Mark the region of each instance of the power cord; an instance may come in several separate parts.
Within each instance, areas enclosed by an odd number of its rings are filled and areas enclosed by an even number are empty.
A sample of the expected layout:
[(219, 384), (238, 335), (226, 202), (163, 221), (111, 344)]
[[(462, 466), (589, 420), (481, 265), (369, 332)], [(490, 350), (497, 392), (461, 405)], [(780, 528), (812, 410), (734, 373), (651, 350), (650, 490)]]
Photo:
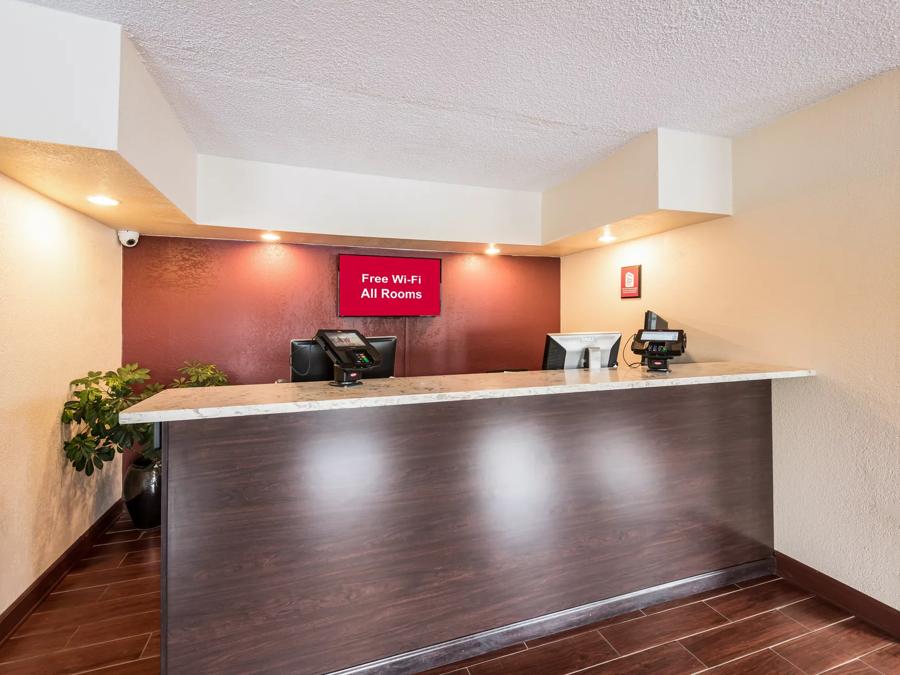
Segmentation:
[(628, 349), (629, 344), (633, 342), (636, 337), (637, 333), (630, 336), (626, 342), (622, 350), (622, 361), (630, 368), (640, 367), (640, 361), (633, 363), (629, 362), (626, 356)]

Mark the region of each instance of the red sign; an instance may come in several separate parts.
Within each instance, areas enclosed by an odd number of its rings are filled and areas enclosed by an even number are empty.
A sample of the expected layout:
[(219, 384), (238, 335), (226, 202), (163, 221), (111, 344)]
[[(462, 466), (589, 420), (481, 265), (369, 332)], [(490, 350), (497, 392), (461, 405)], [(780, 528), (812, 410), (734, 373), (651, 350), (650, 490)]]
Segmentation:
[(620, 281), (621, 298), (641, 298), (641, 265), (630, 266), (622, 267)]
[(436, 316), (440, 314), (441, 262), (439, 258), (387, 257), (382, 256), (339, 255), (339, 316), (345, 317), (366, 316)]

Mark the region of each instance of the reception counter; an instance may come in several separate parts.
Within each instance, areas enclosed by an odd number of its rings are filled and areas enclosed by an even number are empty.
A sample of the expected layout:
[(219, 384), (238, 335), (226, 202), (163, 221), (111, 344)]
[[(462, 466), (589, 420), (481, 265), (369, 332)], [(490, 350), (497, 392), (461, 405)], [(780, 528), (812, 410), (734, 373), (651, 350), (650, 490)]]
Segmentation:
[(734, 363), (680, 364), (670, 374), (650, 374), (640, 369), (524, 372), (374, 380), (347, 390), (320, 383), (257, 385), (165, 391), (121, 413), (124, 423), (161, 423), (164, 469), (162, 671), (167, 672), (411, 673), (771, 570), (772, 545), (771, 380), (812, 376), (813, 371)]

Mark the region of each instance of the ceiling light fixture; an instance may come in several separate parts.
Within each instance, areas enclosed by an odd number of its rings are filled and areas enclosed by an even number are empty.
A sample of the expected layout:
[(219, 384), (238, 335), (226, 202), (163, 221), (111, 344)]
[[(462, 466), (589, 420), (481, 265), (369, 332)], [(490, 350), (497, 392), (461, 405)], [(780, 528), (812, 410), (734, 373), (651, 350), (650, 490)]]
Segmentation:
[(616, 241), (616, 236), (612, 235), (609, 229), (610, 225), (606, 225), (603, 230), (603, 234), (598, 237), (597, 241), (604, 244), (608, 244)]
[(103, 195), (91, 195), (86, 198), (91, 203), (100, 206), (110, 207), (111, 206), (116, 206), (120, 204), (120, 201), (110, 197)]
[(272, 232), (266, 232), (260, 235), (262, 240), (269, 242), (278, 242), (281, 238), (279, 235)]
[(495, 255), (500, 254), (500, 250), (495, 244), (491, 243), (485, 251), (486, 255)]

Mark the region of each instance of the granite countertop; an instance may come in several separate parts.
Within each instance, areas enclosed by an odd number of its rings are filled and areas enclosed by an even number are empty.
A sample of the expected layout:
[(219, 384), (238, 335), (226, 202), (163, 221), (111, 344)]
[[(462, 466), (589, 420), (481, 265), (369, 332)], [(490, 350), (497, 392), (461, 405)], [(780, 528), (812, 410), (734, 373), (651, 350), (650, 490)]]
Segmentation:
[(437, 402), (571, 393), (756, 380), (808, 377), (815, 375), (815, 371), (760, 364), (725, 362), (706, 363), (675, 363), (671, 373), (650, 373), (643, 369), (622, 366), (617, 369), (535, 371), (398, 378), (366, 380), (363, 385), (346, 388), (334, 387), (325, 382), (243, 385), (206, 388), (186, 388), (165, 390), (119, 413), (120, 422), (125, 424), (172, 421), (354, 408), (419, 404)]

